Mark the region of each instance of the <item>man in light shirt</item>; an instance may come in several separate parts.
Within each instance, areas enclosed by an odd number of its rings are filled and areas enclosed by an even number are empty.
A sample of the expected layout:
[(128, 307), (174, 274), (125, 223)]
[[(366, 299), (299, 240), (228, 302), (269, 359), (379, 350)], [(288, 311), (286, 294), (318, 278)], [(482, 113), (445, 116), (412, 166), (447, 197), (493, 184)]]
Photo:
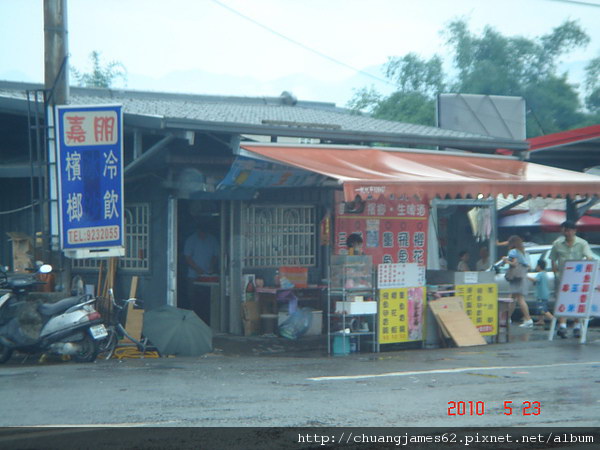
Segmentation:
[[(561, 224), (561, 229), (563, 236), (558, 238), (554, 242), (549, 256), (552, 263), (552, 268), (555, 275), (555, 293), (558, 295), (561, 277), (566, 260), (573, 260), (594, 259), (593, 254), (587, 241), (577, 236), (576, 235), (576, 226), (575, 222), (567, 220)], [(558, 318), (559, 326), (557, 333), (561, 338), (567, 338), (566, 318)], [(574, 338), (579, 338), (581, 334), (579, 319), (575, 319), (573, 334)]]

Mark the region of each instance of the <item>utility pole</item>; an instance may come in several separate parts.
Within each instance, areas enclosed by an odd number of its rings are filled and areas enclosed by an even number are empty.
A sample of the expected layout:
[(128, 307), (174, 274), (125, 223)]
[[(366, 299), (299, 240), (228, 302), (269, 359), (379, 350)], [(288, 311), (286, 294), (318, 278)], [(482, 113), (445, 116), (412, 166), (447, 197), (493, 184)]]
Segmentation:
[[(43, 199), (48, 199), (42, 209), (42, 226), (43, 252), (46, 260), (50, 257), (59, 267), (63, 266), (63, 257), (60, 252), (59, 233), (59, 220), (56, 143), (55, 105), (64, 105), (69, 103), (69, 78), (68, 49), (67, 0), (44, 0), (44, 39), (45, 49), (44, 58), (46, 122), (47, 132), (47, 164), (45, 173), (40, 176), (40, 182), (44, 187), (44, 194)], [(65, 281), (70, 279), (70, 274), (68, 270), (62, 273), (63, 280), (60, 284), (65, 285)], [(67, 269), (71, 266), (67, 265)]]
[(56, 104), (67, 104), (69, 95), (68, 66), (68, 41), (67, 18), (67, 0), (44, 0), (44, 31), (45, 53), (45, 89), (50, 90), (55, 89), (52, 94), (51, 103)]

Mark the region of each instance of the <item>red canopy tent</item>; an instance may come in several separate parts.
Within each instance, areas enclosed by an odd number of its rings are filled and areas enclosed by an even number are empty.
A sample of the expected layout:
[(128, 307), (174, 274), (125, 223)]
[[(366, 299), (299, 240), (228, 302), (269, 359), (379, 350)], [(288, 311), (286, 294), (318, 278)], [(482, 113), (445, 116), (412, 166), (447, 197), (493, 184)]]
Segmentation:
[(600, 195), (600, 177), (513, 159), (470, 154), (457, 154), (435, 151), (332, 145), (295, 145), (242, 143), (240, 148), (260, 157), (335, 178), (342, 184), (346, 201), (353, 201), (357, 195), (361, 197), (416, 195), (422, 198), (443, 198), (447, 195), (476, 198), (480, 195), (484, 197), (510, 194), (514, 195), (552, 197)]
[[(553, 232), (560, 231), (560, 224), (566, 220), (566, 214), (564, 211), (552, 210), (544, 210), (533, 212), (524, 212), (505, 216), (499, 219), (498, 223), (499, 227), (540, 227), (543, 231)], [(585, 215), (577, 223), (578, 229), (584, 231), (600, 231), (600, 218)]]

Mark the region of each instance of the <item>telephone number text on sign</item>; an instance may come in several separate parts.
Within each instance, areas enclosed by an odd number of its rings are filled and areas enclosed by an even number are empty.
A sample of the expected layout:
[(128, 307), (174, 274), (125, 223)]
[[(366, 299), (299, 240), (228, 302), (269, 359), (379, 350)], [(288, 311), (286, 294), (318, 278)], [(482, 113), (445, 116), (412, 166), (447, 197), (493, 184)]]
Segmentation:
[(112, 225), (110, 226), (91, 227), (68, 229), (68, 244), (80, 244), (96, 242), (114, 241), (119, 239), (119, 225)]

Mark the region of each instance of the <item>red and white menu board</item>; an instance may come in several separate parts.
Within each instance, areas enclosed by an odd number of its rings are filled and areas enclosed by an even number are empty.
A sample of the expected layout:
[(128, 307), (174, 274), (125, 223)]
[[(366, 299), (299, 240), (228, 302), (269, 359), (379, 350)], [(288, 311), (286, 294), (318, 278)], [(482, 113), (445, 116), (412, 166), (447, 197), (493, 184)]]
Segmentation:
[[(596, 284), (596, 280), (600, 281), (599, 277), (596, 276), (598, 272), (598, 261), (592, 260), (585, 260), (579, 261), (573, 260), (565, 263), (557, 295), (554, 313), (556, 316), (563, 317), (585, 318), (590, 316), (592, 301), (592, 297), (597, 297)], [(594, 304), (598, 304), (596, 300)]]
[(379, 264), (377, 270), (377, 286), (379, 289), (392, 288), (403, 288), (425, 286), (425, 266), (422, 266), (415, 263), (395, 263), (393, 264)]

